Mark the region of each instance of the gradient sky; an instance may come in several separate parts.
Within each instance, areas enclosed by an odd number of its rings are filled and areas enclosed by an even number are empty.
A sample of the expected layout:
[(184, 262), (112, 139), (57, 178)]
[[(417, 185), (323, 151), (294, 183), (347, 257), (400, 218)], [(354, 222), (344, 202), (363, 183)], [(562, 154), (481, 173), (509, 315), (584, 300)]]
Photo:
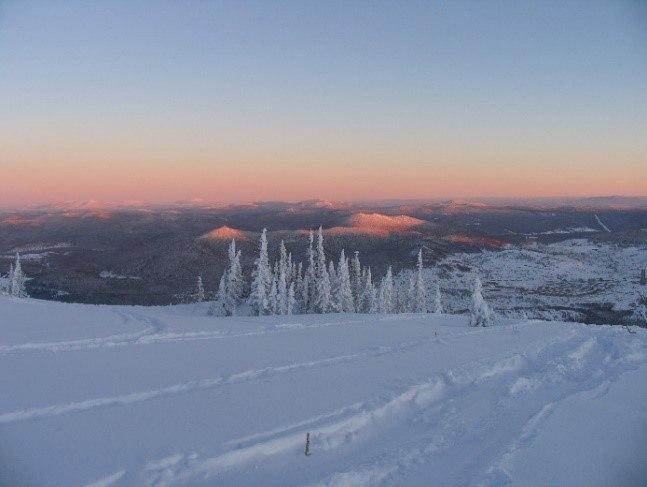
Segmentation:
[(86, 199), (162, 202), (198, 198), (220, 203), (265, 200), (471, 197), (486, 196), (647, 195), (647, 3), (610, 1), (352, 2), (348, 1), (176, 2), (149, 1), (41, 2), (0, 0), (0, 207)]

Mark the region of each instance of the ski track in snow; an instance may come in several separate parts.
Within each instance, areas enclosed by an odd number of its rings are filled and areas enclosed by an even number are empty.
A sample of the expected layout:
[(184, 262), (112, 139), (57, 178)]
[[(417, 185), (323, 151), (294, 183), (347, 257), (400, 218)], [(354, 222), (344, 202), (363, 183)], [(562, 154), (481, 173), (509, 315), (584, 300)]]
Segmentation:
[[(500, 485), (510, 481), (505, 466), (517, 450), (531, 444), (542, 424), (561, 400), (573, 394), (599, 386), (604, 381), (615, 380), (624, 372), (635, 368), (647, 361), (645, 348), (619, 347), (610, 340), (595, 337), (584, 339), (581, 332), (551, 341), (532, 354), (513, 354), (507, 357), (467, 363), (405, 390), (377, 407), (361, 410), (361, 405), (352, 405), (329, 415), (335, 421), (313, 427), (324, 419), (320, 416), (290, 426), (228, 443), (239, 447), (214, 457), (200, 460), (196, 454), (180, 454), (146, 466), (144, 472), (147, 485), (161, 487), (196, 480), (207, 480), (278, 455), (298, 455), (302, 452), (306, 430), (311, 433), (311, 448), (315, 455), (333, 454), (338, 447), (355, 443), (381, 433), (399, 423), (409, 423), (422, 414), (433, 411), (439, 426), (434, 437), (424, 437), (422, 444), (397, 453), (397, 462), (368, 464), (357, 470), (335, 473), (315, 484), (321, 486), (372, 485), (399, 478), (412, 466), (429, 461), (434, 452), (451, 447), (455, 430), (446, 425), (451, 424), (452, 408), (469, 406), (471, 396), (488, 381), (501, 381), (502, 391), (510, 390), (510, 394), (499, 404), (502, 408), (487, 427), (493, 431), (508, 421), (505, 412), (516, 407), (518, 394), (533, 394), (531, 389), (516, 388), (512, 394), (512, 386), (518, 379), (516, 372), (536, 383), (536, 387), (555, 399), (551, 402), (543, 403), (524, 425), (497, 462), (489, 466), (478, 465), (475, 471), (464, 473), (479, 485)], [(244, 442), (265, 436), (269, 439), (241, 447)], [(568, 385), (566, 394), (556, 385)], [(583, 367), (584, 361), (595, 367)], [(301, 424), (311, 426), (300, 430)]]
[(375, 347), (365, 352), (338, 356), (312, 361), (245, 371), (222, 377), (203, 379), (175, 384), (165, 388), (128, 394), (53, 405), (0, 413), (0, 424), (5, 424), (32, 419), (56, 416), (70, 413), (86, 411), (101, 408), (126, 405), (142, 402), (162, 397), (170, 396), (263, 378), (279, 374), (292, 372), (297, 370), (336, 365), (341, 363), (350, 362), (363, 358), (402, 353), (422, 345), (429, 340), (419, 340), (411, 342), (405, 342), (393, 347)]
[(109, 487), (117, 482), (125, 475), (126, 471), (123, 470), (108, 476), (86, 485), (86, 487)]
[[(248, 473), (267, 467), (267, 484), (278, 485), (276, 477), (281, 474), (272, 464), (279, 463), (293, 471), (297, 457), (302, 459), (306, 431), (310, 433), (312, 456), (309, 462), (327, 461), (341, 471), (317, 471), (312, 485), (333, 487), (407, 483), (423, 464), (435, 472), (443, 454), (457, 455), (457, 448), (472, 459), (469, 463), (456, 465), (460, 470), (439, 472), (438, 483), (489, 486), (519, 482), (514, 476), (514, 463), (518, 453), (532, 445), (546, 421), (564, 399), (580, 392), (600, 389), (601, 394), (624, 373), (647, 363), (647, 345), (621, 328), (591, 333), (587, 327), (579, 326), (559, 329), (557, 336), (534, 335), (524, 343), (523, 352), (499, 351), (477, 360), (460, 363), (407, 387), (368, 397), (323, 413), (264, 431), (255, 432), (216, 446), (220, 450), (195, 453), (189, 449), (157, 460), (144, 459), (140, 467), (130, 471), (118, 464), (109, 470), (115, 472), (87, 485), (94, 487), (127, 484), (161, 487), (196, 482), (232, 480), (243, 483)], [(444, 345), (466, 338), (479, 343), (480, 336), (507, 335), (514, 331), (511, 324), (486, 329), (454, 328), (443, 329), (442, 337), (432, 334), (390, 346), (378, 346), (315, 360), (246, 370), (225, 376), (181, 382), (163, 388), (0, 413), (0, 425), (112, 407), (121, 407), (156, 399), (268, 378), (289, 373), (358, 362), (371, 357), (386, 357), (397, 368), (399, 354), (415, 349), (428, 354), (427, 345)], [(304, 324), (294, 317), (292, 322), (247, 321), (258, 326), (256, 330), (240, 333), (223, 331), (169, 332), (163, 320), (136, 312), (118, 311), (124, 321), (141, 327), (136, 331), (97, 338), (0, 346), (0, 354), (40, 351), (61, 352), (130, 345), (236, 338), (358, 324), (369, 327), (377, 321), (405, 319), (424, 325), (431, 324), (414, 316), (385, 318), (378, 315), (361, 319)], [(516, 333), (532, 328), (533, 321), (517, 323)], [(336, 457), (350, 454), (355, 460), (349, 465)], [(471, 453), (487, 450), (486, 456)], [(483, 405), (474, 413), (474, 404)]]
[(137, 332), (117, 334), (104, 337), (91, 338), (68, 341), (42, 342), (27, 343), (11, 345), (0, 345), (0, 354), (9, 354), (21, 352), (66, 352), (133, 345), (146, 345), (173, 342), (184, 342), (201, 340), (228, 339), (255, 336), (261, 336), (272, 333), (279, 333), (292, 331), (298, 329), (308, 330), (331, 326), (346, 326), (352, 324), (371, 324), (365, 320), (358, 320), (336, 321), (304, 325), (300, 323), (290, 324), (264, 324), (268, 327), (262, 330), (233, 334), (218, 332), (203, 331), (178, 333), (174, 332), (160, 333), (167, 327), (162, 321), (152, 317), (131, 313), (132, 317), (138, 320), (138, 324), (143, 324), (145, 328)]
[(163, 322), (151, 317), (132, 312), (118, 311), (124, 322), (134, 322), (138, 325), (143, 325), (143, 328), (137, 332), (116, 334), (103, 337), (90, 338), (66, 341), (46, 342), (37, 342), (12, 345), (0, 345), (0, 354), (6, 354), (24, 351), (44, 351), (59, 352), (81, 350), (87, 350), (102, 347), (106, 347), (139, 343), (145, 341), (147, 337), (159, 336), (166, 326)]

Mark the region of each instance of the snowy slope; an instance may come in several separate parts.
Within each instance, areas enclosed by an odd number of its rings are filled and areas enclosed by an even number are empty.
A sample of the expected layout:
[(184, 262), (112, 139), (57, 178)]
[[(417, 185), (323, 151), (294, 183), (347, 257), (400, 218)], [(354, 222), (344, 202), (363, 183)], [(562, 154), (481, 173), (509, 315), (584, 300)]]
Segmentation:
[[(74, 486), (79, 485), (392, 485), (643, 485), (647, 475), (643, 452), (647, 441), (647, 331), (628, 332), (625, 328), (535, 321), (508, 322), (491, 329), (468, 329), (466, 316), (450, 315), (327, 315), (319, 316), (215, 318), (205, 316), (206, 304), (151, 308), (75, 305), (0, 297), (0, 375), (4, 393), (0, 397), (0, 485)], [(305, 432), (311, 432), (311, 456), (304, 456)]]
[[(574, 239), (547, 245), (540, 245), (533, 249), (513, 248), (500, 251), (485, 251), (477, 253), (457, 253), (444, 258), (436, 267), (427, 269), (429, 285), (440, 282), (447, 303), (446, 308), (453, 311), (466, 310), (473, 282), (473, 273), (478, 273), (482, 279), (486, 295), (496, 311), (502, 314), (519, 316), (522, 312), (531, 318), (576, 321), (584, 319), (583, 311), (591, 307), (607, 307), (618, 312), (616, 316), (631, 316), (641, 298), (647, 294), (647, 288), (639, 284), (640, 269), (647, 268), (647, 247), (643, 245), (623, 247), (602, 243), (596, 243), (586, 239)], [(620, 320), (609, 317), (607, 323), (619, 324)]]

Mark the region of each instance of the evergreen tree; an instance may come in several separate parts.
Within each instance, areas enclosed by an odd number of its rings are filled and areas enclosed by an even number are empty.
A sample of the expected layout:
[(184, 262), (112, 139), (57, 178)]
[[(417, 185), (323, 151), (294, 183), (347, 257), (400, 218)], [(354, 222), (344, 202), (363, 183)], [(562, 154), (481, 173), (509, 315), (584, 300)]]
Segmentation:
[(472, 296), (472, 303), (470, 315), (470, 326), (476, 327), (481, 326), (483, 327), (495, 325), (495, 318), (494, 314), (482, 296), (482, 284), (479, 277), (475, 276), (474, 288)]
[(208, 314), (218, 316), (223, 316), (232, 315), (228, 312), (226, 304), (227, 300), (227, 276), (226, 272), (220, 277), (218, 289), (216, 295), (216, 300), (210, 307)]
[(330, 284), (331, 292), (330, 306), (330, 310), (336, 312), (340, 312), (341, 310), (340, 303), (337, 298), (338, 298), (338, 290), (339, 284), (336, 270), (332, 258), (328, 263), (328, 272)]
[(427, 300), (428, 300), (426, 287), (423, 274), (423, 268), (422, 249), (420, 249), (418, 253), (416, 273), (415, 275), (414, 294), (414, 311), (417, 313), (425, 313), (428, 311)]
[[(278, 294), (278, 287), (277, 282), (276, 271), (273, 276), (271, 283), (270, 289), (268, 297), (269, 305), (269, 313), (273, 315), (281, 314), (279, 307), (280, 306)], [(274, 270), (278, 270), (276, 265)]]
[(201, 275), (197, 275), (196, 294), (196, 301), (199, 302), (203, 302), (205, 299), (205, 293), (203, 285), (203, 283)]
[(337, 272), (337, 277), (336, 296), (335, 300), (339, 311), (344, 312), (354, 312), (355, 310), (354, 298), (353, 297), (349, 264), (348, 260), (345, 255), (345, 251), (342, 249), (338, 263)]
[(443, 314), (444, 312), (442, 304), (440, 286), (441, 285), (437, 284), (436, 289), (434, 303), (434, 313), (437, 314)]
[(409, 285), (409, 278), (408, 271), (401, 271), (394, 280), (394, 289), (395, 298), (394, 311), (398, 313), (405, 313), (409, 311), (410, 302)]
[(361, 264), (359, 258), (359, 252), (355, 250), (353, 259), (350, 268), (350, 273), (351, 285), (352, 293), (355, 307), (359, 312), (361, 296), (364, 280), (363, 280)]
[(15, 297), (23, 298), (28, 296), (25, 288), (26, 277), (22, 271), (19, 253), (16, 253), (15, 261), (11, 277), (10, 284), (10, 294)]
[(330, 310), (331, 304), (331, 286), (327, 268), (323, 244), (323, 236), (322, 227), (319, 227), (317, 243), (316, 264), (315, 294), (314, 305), (315, 311), (319, 313), (326, 313)]
[(415, 284), (416, 286), (416, 278), (415, 273), (410, 273), (408, 277), (408, 287), (407, 302), (406, 304), (408, 312), (417, 312), (416, 293)]
[(290, 268), (291, 264), (288, 258), (288, 255), (283, 240), (281, 240), (280, 247), (280, 253), (277, 276), (276, 275), (277, 285), (277, 313), (282, 315), (287, 314), (287, 310), (288, 292)]
[(391, 265), (389, 266), (385, 277), (382, 279), (379, 290), (378, 307), (379, 311), (386, 314), (393, 313), (395, 307), (394, 284)]
[(212, 310), (218, 315), (232, 316), (236, 314), (236, 310), (241, 301), (244, 290), (244, 279), (242, 273), (242, 268), (240, 263), (241, 251), (237, 251), (235, 241), (233, 238), (228, 248), (228, 255), (229, 263), (220, 280), (217, 295), (217, 303)]
[(315, 301), (317, 276), (315, 258), (315, 254), (313, 246), (314, 240), (314, 236), (312, 230), (309, 233), (309, 243), (307, 251), (308, 264), (303, 279), (301, 294), (302, 294), (302, 303), (303, 311), (307, 313), (315, 313)]
[(9, 271), (5, 281), (2, 288), (2, 292), (8, 294), (10, 294), (13, 280), (13, 263), (10, 263)]
[(270, 310), (270, 303), (269, 299), (270, 289), (272, 285), (272, 273), (270, 267), (268, 255), (266, 229), (264, 228), (261, 235), (259, 250), (259, 256), (255, 261), (255, 265), (252, 276), (252, 283), (250, 299), (250, 303), (255, 314), (260, 315), (267, 314)]
[(361, 311), (365, 313), (374, 313), (377, 308), (377, 301), (376, 290), (374, 285), (372, 281), (372, 276), (370, 266), (366, 271), (364, 284), (361, 296)]
[(292, 315), (294, 309), (296, 304), (295, 293), (295, 289), (294, 282), (291, 282), (288, 291), (288, 296), (286, 310), (286, 314), (288, 315)]
[(296, 267), (296, 276), (294, 280), (295, 286), (295, 294), (296, 302), (295, 306), (303, 312), (307, 312), (307, 308), (306, 306), (307, 300), (307, 296), (308, 292), (306, 287), (305, 280), (303, 277), (302, 264), (303, 263), (299, 262)]
[(229, 267), (227, 273), (227, 288), (229, 296), (229, 299), (233, 305), (232, 310), (232, 314), (235, 314), (236, 306), (240, 304), (244, 292), (245, 284), (240, 261), (241, 259), (241, 251), (236, 249), (236, 244), (233, 238), (228, 249)]

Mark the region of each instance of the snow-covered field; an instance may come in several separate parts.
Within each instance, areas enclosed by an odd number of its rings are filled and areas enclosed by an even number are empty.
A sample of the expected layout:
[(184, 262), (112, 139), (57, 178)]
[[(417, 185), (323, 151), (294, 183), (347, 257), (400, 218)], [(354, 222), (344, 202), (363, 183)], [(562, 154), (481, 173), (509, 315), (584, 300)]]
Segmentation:
[[(494, 328), (468, 329), (466, 315), (325, 315), (224, 318), (205, 317), (207, 304), (152, 308), (75, 305), (0, 297), (0, 485), (22, 486), (133, 485), (421, 485), (644, 485), (647, 478), (647, 330), (565, 323), (509, 320)], [(309, 431), (311, 456), (304, 456), (305, 438)]]
[[(616, 316), (626, 316), (628, 320), (646, 325), (640, 317), (632, 317), (642, 296), (647, 298), (647, 287), (639, 283), (640, 270), (647, 268), (647, 247), (643, 245), (622, 247), (611, 244), (593, 242), (587, 239), (573, 239), (547, 245), (540, 245), (531, 249), (514, 248), (498, 251), (485, 251), (478, 253), (461, 253), (448, 256), (435, 267), (427, 270), (430, 285), (440, 281), (446, 301), (446, 308), (452, 311), (463, 311), (469, 307), (469, 300), (473, 283), (473, 273), (477, 273), (483, 281), (486, 296), (497, 312), (512, 316), (527, 316), (540, 319), (578, 321), (585, 318), (587, 309), (594, 307), (606, 307), (617, 312)], [(612, 322), (616, 324), (627, 322), (616, 318)]]

